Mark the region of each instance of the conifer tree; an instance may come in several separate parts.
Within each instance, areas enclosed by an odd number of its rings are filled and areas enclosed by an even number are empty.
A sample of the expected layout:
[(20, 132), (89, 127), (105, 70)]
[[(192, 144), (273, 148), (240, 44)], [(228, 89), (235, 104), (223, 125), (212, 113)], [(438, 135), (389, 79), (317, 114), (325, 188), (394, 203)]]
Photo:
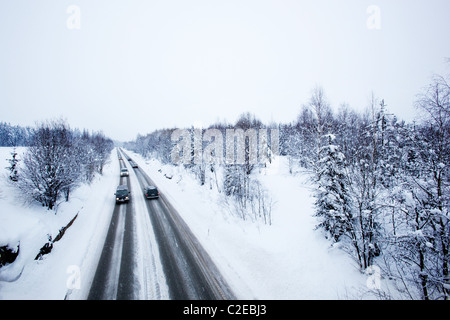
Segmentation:
[(320, 150), (319, 155), (320, 159), (317, 168), (317, 176), (318, 190), (316, 194), (316, 200), (315, 204), (317, 209), (316, 216), (320, 218), (321, 222), (318, 226), (324, 229), (334, 241), (338, 242), (343, 234), (351, 227), (351, 223), (350, 202), (348, 194), (344, 169), (344, 156), (339, 150), (338, 146), (333, 144), (335, 136), (331, 134), (327, 134), (322, 137), (326, 141)]

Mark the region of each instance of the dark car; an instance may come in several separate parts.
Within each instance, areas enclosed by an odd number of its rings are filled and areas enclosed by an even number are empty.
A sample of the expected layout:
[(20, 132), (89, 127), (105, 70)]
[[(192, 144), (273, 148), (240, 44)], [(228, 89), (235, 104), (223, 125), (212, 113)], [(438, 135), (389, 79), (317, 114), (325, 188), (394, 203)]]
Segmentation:
[(159, 193), (157, 187), (153, 186), (146, 186), (144, 189), (144, 193), (147, 199), (154, 199), (159, 198)]
[(115, 197), (116, 195), (116, 203), (124, 202), (128, 202), (130, 199), (130, 193), (128, 188), (127, 185), (119, 185), (116, 190)]

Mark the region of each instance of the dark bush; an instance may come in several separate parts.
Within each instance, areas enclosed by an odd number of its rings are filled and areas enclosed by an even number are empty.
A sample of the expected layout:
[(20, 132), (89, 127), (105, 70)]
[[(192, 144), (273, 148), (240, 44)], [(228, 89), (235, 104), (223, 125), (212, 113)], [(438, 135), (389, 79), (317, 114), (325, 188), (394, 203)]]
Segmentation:
[(18, 255), (19, 254), (20, 244), (18, 244), (16, 250), (13, 250), (15, 249), (9, 247), (9, 245), (1, 246), (0, 249), (0, 268), (3, 266), (11, 263), (14, 262)]

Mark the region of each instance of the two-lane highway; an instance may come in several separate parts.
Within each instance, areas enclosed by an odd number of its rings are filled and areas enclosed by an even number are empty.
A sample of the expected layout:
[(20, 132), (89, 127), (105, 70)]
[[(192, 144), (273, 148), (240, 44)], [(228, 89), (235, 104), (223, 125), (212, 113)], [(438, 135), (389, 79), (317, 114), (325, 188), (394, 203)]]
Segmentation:
[[(127, 184), (129, 189), (133, 188), (134, 192), (130, 202), (116, 205), (114, 210), (102, 253), (90, 291), (88, 299), (133, 299), (148, 298), (148, 295), (141, 295), (142, 287), (154, 286), (143, 291), (159, 292), (160, 287), (166, 287), (168, 292), (168, 299), (212, 300), (219, 299), (235, 299), (234, 294), (205, 250), (175, 209), (161, 192), (159, 199), (149, 200), (144, 198), (143, 188), (148, 185), (155, 185), (148, 175), (132, 160), (128, 161), (134, 165), (129, 173), (134, 178), (122, 177), (119, 184)], [(136, 235), (137, 229), (147, 233), (148, 238), (156, 239), (153, 246), (151, 240), (140, 244)], [(163, 280), (159, 274), (156, 264), (160, 265), (164, 274)], [(120, 159), (121, 168), (127, 166), (126, 161)], [(131, 158), (122, 151), (125, 159)], [(154, 298), (162, 298), (158, 293)], [(144, 280), (140, 275), (144, 273)], [(148, 220), (148, 226), (144, 223)], [(138, 270), (140, 264), (142, 270)], [(155, 261), (156, 256), (159, 261)]]
[[(133, 255), (135, 246), (134, 239), (133, 225), (134, 221), (133, 216), (133, 204), (130, 200), (128, 203), (116, 204), (108, 231), (103, 249), (89, 294), (88, 299), (99, 299), (103, 300), (116, 299), (134, 299), (136, 282), (133, 276), (133, 262), (135, 258)], [(131, 185), (129, 176), (120, 177), (120, 185), (127, 185), (131, 191)], [(126, 168), (125, 162), (120, 159), (120, 168)]]

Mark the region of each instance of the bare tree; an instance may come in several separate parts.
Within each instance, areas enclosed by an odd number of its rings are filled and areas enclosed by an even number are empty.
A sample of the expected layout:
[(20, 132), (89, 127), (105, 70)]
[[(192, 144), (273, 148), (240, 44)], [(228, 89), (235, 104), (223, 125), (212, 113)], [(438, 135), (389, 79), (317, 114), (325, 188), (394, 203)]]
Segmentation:
[(422, 277), (441, 292), (445, 299), (450, 299), (449, 251), (450, 243), (450, 233), (449, 212), (450, 200), (449, 196), (450, 188), (450, 88), (445, 78), (441, 76), (435, 76), (430, 84), (419, 97), (416, 104), (417, 108), (424, 111), (427, 115), (425, 122), (421, 131), (423, 141), (420, 155), (424, 169), (422, 179), (412, 179), (413, 187), (419, 188), (426, 196), (425, 202), (426, 206), (423, 211), (427, 213), (432, 243), (433, 249), (431, 252), (440, 266)]
[(330, 133), (329, 130), (332, 124), (332, 120), (333, 118), (331, 109), (329, 103), (321, 86), (316, 86), (312, 91), (310, 99), (308, 106), (311, 111), (314, 118), (314, 128), (313, 126), (314, 133), (315, 155), (313, 161), (315, 162), (320, 160), (320, 150), (322, 146), (322, 136), (325, 134)]
[(76, 136), (66, 123), (62, 120), (44, 122), (36, 127), (33, 133), (30, 146), (25, 154), (19, 175), (19, 188), (33, 199), (52, 210), (61, 196), (64, 195), (67, 202), (71, 191), (79, 182), (90, 182), (96, 172), (101, 173), (113, 147), (113, 142), (100, 133), (91, 135), (85, 131), (81, 136)]
[(24, 168), (21, 174), (20, 187), (23, 191), (42, 204), (52, 210), (61, 194), (64, 189), (69, 188), (74, 181), (71, 174), (70, 158), (71, 158), (70, 150), (72, 142), (72, 134), (67, 124), (62, 121), (52, 121), (54, 122), (43, 123), (35, 130), (31, 145), (25, 155), (23, 160)]

